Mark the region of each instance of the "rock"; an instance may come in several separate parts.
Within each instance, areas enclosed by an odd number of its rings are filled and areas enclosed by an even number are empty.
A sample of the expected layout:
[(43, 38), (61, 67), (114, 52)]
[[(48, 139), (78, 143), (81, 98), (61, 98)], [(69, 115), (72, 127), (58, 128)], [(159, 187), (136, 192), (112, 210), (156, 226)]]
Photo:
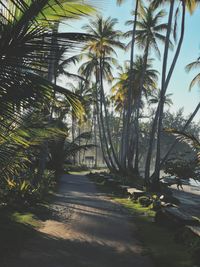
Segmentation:
[(118, 187), (122, 193), (123, 194), (127, 195), (128, 193), (128, 189), (131, 187), (129, 186), (119, 184)]
[(134, 198), (132, 199), (137, 200), (139, 197), (147, 195), (146, 194), (146, 192), (141, 190), (139, 190), (135, 188), (131, 188), (127, 189), (127, 190), (131, 198)]

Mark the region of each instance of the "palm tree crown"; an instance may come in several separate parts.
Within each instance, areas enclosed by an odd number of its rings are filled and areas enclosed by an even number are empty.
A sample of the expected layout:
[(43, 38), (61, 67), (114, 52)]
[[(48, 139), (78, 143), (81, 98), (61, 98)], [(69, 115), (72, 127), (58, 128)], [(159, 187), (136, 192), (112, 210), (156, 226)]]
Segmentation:
[[(145, 49), (145, 48), (148, 43), (148, 49), (153, 49), (160, 58), (160, 52), (158, 46), (158, 41), (162, 43), (166, 42), (165, 41), (165, 37), (164, 33), (167, 29), (167, 24), (163, 22), (162, 21), (166, 14), (164, 10), (160, 10), (158, 11), (151, 5), (147, 6), (149, 7), (144, 7), (140, 9), (139, 19), (137, 22), (136, 39), (136, 43), (140, 49)], [(125, 33), (125, 37), (129, 37), (132, 35), (132, 31), (127, 31), (129, 32)], [(132, 22), (134, 21), (130, 20), (125, 24), (130, 25), (134, 23)], [(129, 48), (130, 44), (129, 42), (128, 46)]]

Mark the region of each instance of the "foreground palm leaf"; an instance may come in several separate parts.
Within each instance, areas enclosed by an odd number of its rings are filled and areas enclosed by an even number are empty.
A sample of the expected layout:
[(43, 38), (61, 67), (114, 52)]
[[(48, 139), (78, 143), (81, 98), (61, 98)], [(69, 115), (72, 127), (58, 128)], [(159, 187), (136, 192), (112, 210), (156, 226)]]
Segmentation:
[[(80, 103), (74, 95), (68, 91), (51, 83), (44, 79), (47, 75), (49, 68), (50, 61), (52, 61), (52, 51), (57, 50), (61, 44), (70, 47), (79, 41), (84, 39), (86, 35), (74, 33), (53, 33), (50, 29), (44, 27), (44, 21), (50, 23), (48, 16), (50, 10), (56, 17), (58, 23), (61, 16), (66, 18), (74, 16), (74, 17), (82, 15), (92, 11), (91, 7), (76, 1), (49, 1), (45, 0), (41, 1), (6, 1), (0, 1), (0, 5), (2, 12), (0, 30), (0, 96), (3, 103), (11, 102), (15, 105), (20, 103), (33, 105), (35, 102), (42, 101), (50, 96), (54, 89), (65, 94), (71, 106), (75, 106), (76, 113), (80, 107)], [(56, 35), (57, 40), (56, 44), (52, 45), (52, 38)]]

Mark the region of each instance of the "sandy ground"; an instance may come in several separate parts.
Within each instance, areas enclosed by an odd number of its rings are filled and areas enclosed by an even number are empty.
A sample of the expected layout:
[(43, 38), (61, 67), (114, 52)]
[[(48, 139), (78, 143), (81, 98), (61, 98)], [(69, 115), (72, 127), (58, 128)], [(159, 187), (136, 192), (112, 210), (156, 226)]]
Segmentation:
[(40, 235), (26, 244), (26, 248), (21, 253), (18, 259), (8, 261), (5, 267), (101, 267), (153, 267), (151, 260), (146, 256), (143, 248), (138, 240), (138, 234), (133, 222), (133, 218), (128, 217), (121, 207), (96, 191), (95, 185), (84, 176), (78, 175), (64, 175), (62, 179), (59, 192), (56, 197), (53, 207), (57, 215), (55, 220), (49, 220), (45, 221), (43, 226), (40, 230)]

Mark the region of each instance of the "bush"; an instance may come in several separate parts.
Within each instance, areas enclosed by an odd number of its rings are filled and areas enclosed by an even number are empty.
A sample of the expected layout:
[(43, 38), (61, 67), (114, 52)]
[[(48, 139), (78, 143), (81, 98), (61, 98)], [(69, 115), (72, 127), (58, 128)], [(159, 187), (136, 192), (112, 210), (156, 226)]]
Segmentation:
[(174, 160), (174, 159), (172, 160), (168, 160), (164, 165), (164, 172), (173, 176), (177, 176), (176, 177), (185, 179), (194, 178), (194, 179), (197, 178), (197, 174), (195, 172), (196, 162), (194, 161), (178, 160)]
[(159, 196), (155, 195), (153, 195), (152, 198), (152, 208), (154, 211), (158, 211), (161, 207), (162, 206), (161, 202), (161, 198)]
[(0, 201), (6, 205), (17, 207), (30, 206), (36, 205), (37, 203), (41, 202), (46, 194), (55, 187), (55, 185), (54, 172), (45, 171), (43, 178), (38, 185), (34, 185), (33, 181), (34, 181), (33, 175), (29, 175), (33, 177), (29, 177), (28, 173), (26, 174), (27, 178), (23, 177), (24, 178), (17, 177), (10, 179), (8, 179), (1, 183), (0, 196)]
[(150, 206), (152, 203), (152, 201), (150, 197), (146, 196), (142, 196), (138, 198), (138, 202), (139, 202), (141, 206), (146, 207)]

